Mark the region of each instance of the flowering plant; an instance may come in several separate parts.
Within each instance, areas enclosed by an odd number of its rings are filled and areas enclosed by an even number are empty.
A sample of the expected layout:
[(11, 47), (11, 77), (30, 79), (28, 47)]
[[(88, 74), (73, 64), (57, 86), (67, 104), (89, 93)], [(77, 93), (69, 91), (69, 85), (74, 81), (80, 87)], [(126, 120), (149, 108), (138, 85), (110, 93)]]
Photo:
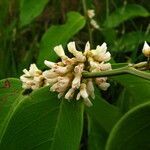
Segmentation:
[[(9, 0), (1, 0), (0, 7), (0, 12), (5, 9), (6, 14), (0, 13), (0, 28), (3, 27), (0, 31), (0, 78), (5, 78), (0, 81), (0, 150), (95, 150), (149, 150), (150, 136), (150, 49), (148, 42), (150, 42), (148, 17), (150, 13), (142, 6), (148, 7), (146, 1), (142, 1), (143, 6), (136, 4), (140, 2), (118, 1), (115, 5), (115, 1), (110, 1), (86, 0), (76, 1), (72, 0), (68, 1), (50, 1), (46, 0), (30, 1), (26, 0), (7, 2)], [(65, 18), (65, 12), (73, 9), (81, 12), (73, 11), (69, 12)], [(136, 17), (140, 17), (140, 19), (132, 19)], [(1, 4), (6, 4), (2, 8)], [(10, 76), (14, 78), (6, 78)]]

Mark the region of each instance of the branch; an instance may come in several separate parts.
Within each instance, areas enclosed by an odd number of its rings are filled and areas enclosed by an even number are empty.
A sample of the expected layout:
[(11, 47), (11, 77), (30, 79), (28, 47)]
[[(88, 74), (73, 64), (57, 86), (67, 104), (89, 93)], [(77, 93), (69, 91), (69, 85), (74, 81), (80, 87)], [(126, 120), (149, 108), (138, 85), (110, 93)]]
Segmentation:
[[(108, 76), (106, 77), (111, 76), (115, 76), (125, 74), (131, 74), (145, 79), (150, 80), (150, 73), (149, 73), (142, 71), (138, 70), (133, 67), (134, 65), (130, 66), (131, 65), (123, 67), (117, 69), (107, 70), (109, 71), (95, 72), (83, 72), (83, 77), (88, 78), (99, 77), (103, 77)], [(137, 67), (139, 65), (135, 65)], [(144, 65), (145, 67), (145, 62)]]

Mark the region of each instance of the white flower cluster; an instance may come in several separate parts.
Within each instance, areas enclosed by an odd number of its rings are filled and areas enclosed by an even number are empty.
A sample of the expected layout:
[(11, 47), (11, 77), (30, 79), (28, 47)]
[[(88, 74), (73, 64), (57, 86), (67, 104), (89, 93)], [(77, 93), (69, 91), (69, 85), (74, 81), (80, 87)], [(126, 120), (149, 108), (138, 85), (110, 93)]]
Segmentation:
[(93, 19), (95, 16), (95, 10), (94, 9), (90, 9), (88, 10), (87, 11), (87, 16), (89, 17), (91, 26), (96, 29), (99, 29), (100, 28), (97, 22), (95, 22), (97, 21)]
[[(111, 56), (109, 52), (107, 52), (107, 47), (105, 42), (101, 46), (97, 45), (96, 49), (90, 50), (90, 46), (89, 42), (87, 42), (83, 53), (82, 52), (77, 50), (75, 44), (75, 42), (71, 42), (67, 45), (69, 53), (73, 54), (73, 55), (72, 59), (65, 55), (64, 49), (63, 49), (62, 45), (57, 46), (53, 49), (56, 53), (61, 59), (61, 61), (57, 63), (45, 60), (44, 62), (46, 66), (50, 68), (50, 69), (43, 72), (43, 73), (35, 67), (35, 64), (31, 65), (30, 69), (28, 72), (25, 68), (24, 72), (25, 74), (20, 77), (20, 78), (23, 83), (23, 88), (31, 88), (33, 89), (38, 88), (43, 85), (50, 85), (50, 91), (57, 92), (59, 93), (58, 98), (62, 97), (64, 95), (65, 99), (69, 100), (76, 96), (76, 100), (83, 99), (84, 103), (88, 106), (91, 106), (92, 104), (89, 98), (91, 98), (90, 97), (94, 99), (95, 95), (94, 94), (94, 87), (93, 82), (95, 81), (96, 84), (103, 90), (107, 90), (107, 89), (110, 85), (110, 84), (106, 82), (107, 78), (108, 77), (100, 77), (92, 79), (90, 78), (86, 79), (82, 77), (83, 70), (84, 71), (94, 72), (101, 71), (110, 70), (111, 68), (111, 64), (106, 62), (110, 60)], [(34, 68), (36, 70), (33, 70), (33, 66)]]
[(26, 69), (23, 70), (24, 74), (20, 77), (20, 79), (22, 82), (23, 83), (22, 86), (24, 89), (34, 89), (32, 90), (37, 89), (41, 87), (44, 86), (44, 78), (42, 74), (42, 71), (37, 68), (35, 64), (31, 64), (29, 71)]

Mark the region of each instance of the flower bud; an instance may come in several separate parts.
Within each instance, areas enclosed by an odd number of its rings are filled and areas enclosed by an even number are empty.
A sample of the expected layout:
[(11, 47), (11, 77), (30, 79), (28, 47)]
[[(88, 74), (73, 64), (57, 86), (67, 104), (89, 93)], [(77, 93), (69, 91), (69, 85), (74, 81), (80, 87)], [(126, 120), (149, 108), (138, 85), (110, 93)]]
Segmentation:
[(101, 72), (102, 71), (111, 70), (112, 68), (110, 63), (105, 63), (103, 62), (99, 64), (99, 68)]
[(43, 73), (42, 72), (42, 71), (38, 69), (36, 65), (35, 64), (31, 64), (30, 67), (29, 72), (31, 76), (38, 76)]
[(80, 87), (80, 93), (84, 101), (85, 105), (90, 106), (88, 107), (92, 106), (92, 104), (88, 97), (87, 89), (86, 88), (86, 84), (84, 83), (82, 83)]
[(54, 78), (48, 79), (46, 81), (46, 85), (50, 85), (51, 86), (57, 82), (58, 81), (58, 77)]
[(102, 78), (97, 78), (95, 79), (96, 83), (99, 87), (101, 89), (105, 91), (107, 90), (110, 85), (110, 84), (106, 82), (107, 78), (108, 77), (100, 77)]
[(47, 67), (52, 68), (56, 66), (56, 63), (49, 61), (45, 60), (44, 63)]
[(70, 88), (66, 94), (65, 97), (65, 99), (70, 100), (72, 98), (73, 98), (75, 90), (74, 88)]
[(97, 22), (93, 19), (91, 19), (90, 23), (93, 28), (98, 29), (100, 28)]
[(69, 42), (67, 46), (69, 51), (69, 52), (73, 54), (77, 59), (79, 62), (84, 62), (86, 60), (85, 56), (83, 56), (82, 52), (76, 50), (75, 43), (76, 42), (70, 42), (70, 44)]
[(51, 70), (47, 70), (43, 72), (43, 76), (47, 79), (52, 78), (59, 76), (59, 74), (55, 72), (54, 71), (52, 68)]
[(99, 83), (99, 88), (103, 90), (104, 91), (106, 91), (110, 85), (110, 83), (105, 82), (100, 84)]
[(94, 100), (95, 96), (94, 91), (94, 87), (92, 79), (88, 79), (87, 84), (87, 89), (88, 95), (92, 97)]
[(89, 9), (88, 11), (87, 9), (87, 14), (90, 19), (92, 19), (95, 15), (95, 10), (93, 9)]
[(69, 57), (66, 56), (63, 48), (62, 45), (57, 45), (59, 46), (54, 47), (54, 51), (55, 51), (57, 55), (63, 59), (67, 59)]
[(70, 65), (63, 67), (62, 66), (58, 66), (54, 67), (54, 72), (58, 73), (59, 74), (65, 74), (72, 70), (72, 66)]
[(88, 41), (85, 46), (84, 55), (86, 55), (90, 50), (90, 45), (89, 41)]
[(59, 93), (64, 93), (68, 87), (70, 82), (70, 78), (67, 76), (63, 77), (58, 77), (58, 82), (54, 84), (53, 85), (50, 89), (50, 91), (55, 91)]
[(147, 57), (150, 57), (150, 47), (147, 43), (145, 40), (145, 42), (142, 50), (143, 54)]

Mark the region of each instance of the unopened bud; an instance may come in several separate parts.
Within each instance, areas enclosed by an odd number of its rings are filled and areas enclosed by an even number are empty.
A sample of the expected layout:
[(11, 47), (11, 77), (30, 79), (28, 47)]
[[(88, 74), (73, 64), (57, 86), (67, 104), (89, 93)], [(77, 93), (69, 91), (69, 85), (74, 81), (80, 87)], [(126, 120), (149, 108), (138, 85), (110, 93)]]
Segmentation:
[(54, 46), (54, 51), (55, 51), (57, 55), (63, 59), (67, 59), (69, 57), (66, 56), (63, 48), (62, 45), (60, 45), (55, 47)]
[(100, 28), (97, 22), (93, 19), (91, 19), (90, 24), (91, 24), (93, 28), (98, 29)]
[(69, 42), (67, 46), (69, 51), (69, 52), (73, 54), (77, 59), (79, 62), (85, 62), (86, 58), (82, 53), (82, 52), (76, 50), (75, 42), (70, 42), (70, 44)]
[(87, 9), (87, 14), (90, 19), (92, 19), (95, 15), (95, 10), (93, 9), (89, 9), (88, 11)]
[(147, 43), (145, 40), (145, 42), (142, 50), (143, 54), (147, 57), (150, 57), (150, 47)]

